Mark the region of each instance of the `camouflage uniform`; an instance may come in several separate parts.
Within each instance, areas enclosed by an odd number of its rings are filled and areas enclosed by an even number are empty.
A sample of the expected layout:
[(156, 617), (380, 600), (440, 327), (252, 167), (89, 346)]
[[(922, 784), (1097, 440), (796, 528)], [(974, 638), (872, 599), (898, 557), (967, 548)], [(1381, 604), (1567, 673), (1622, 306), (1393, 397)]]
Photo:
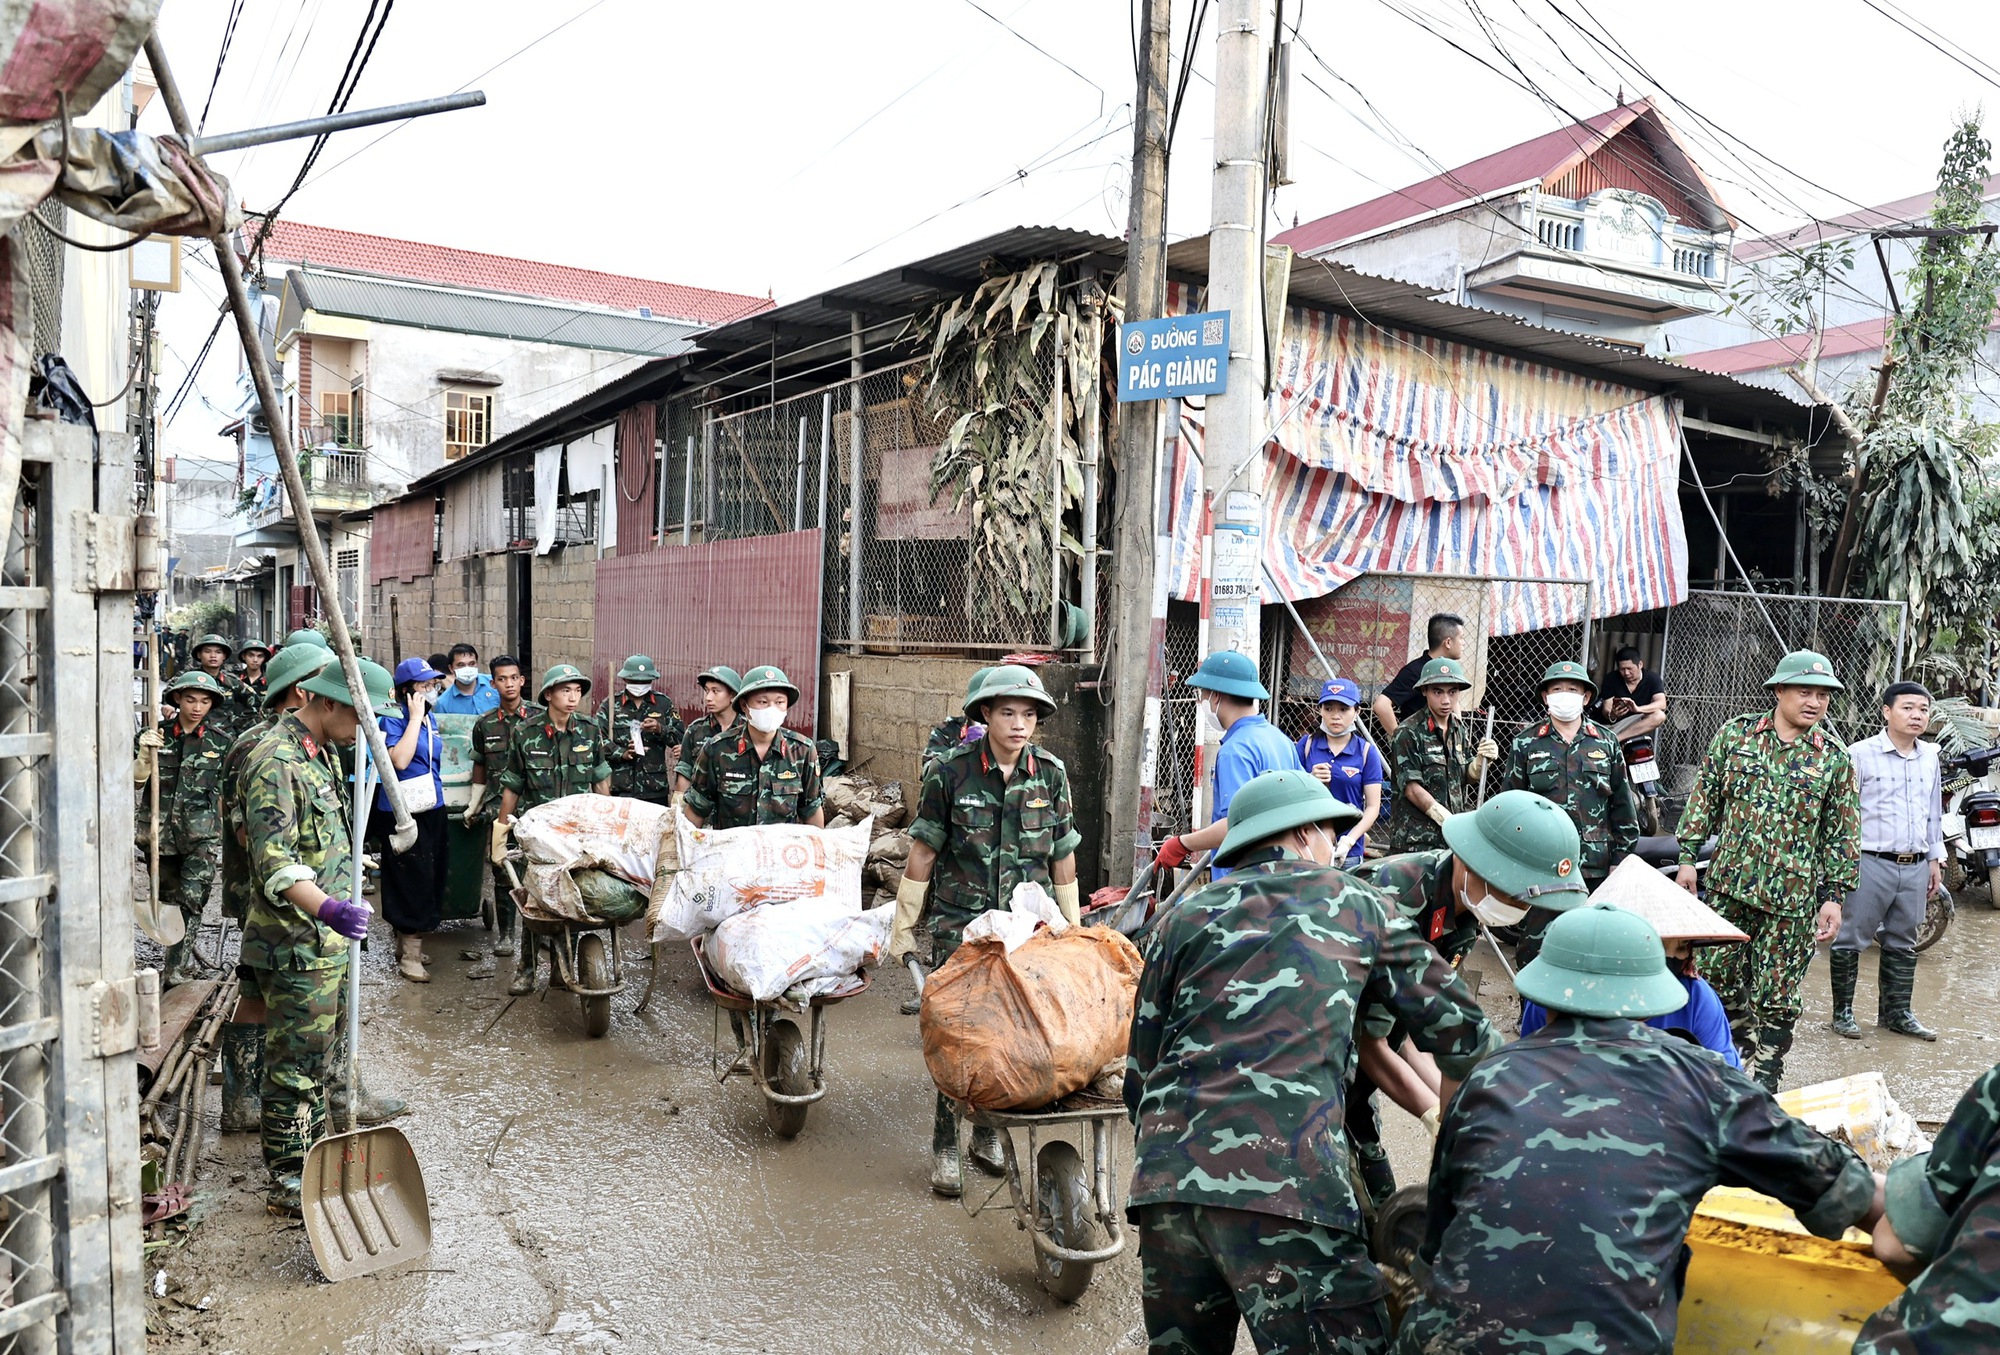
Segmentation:
[(1585, 718), (1574, 740), (1564, 740), (1547, 719), (1521, 732), (1511, 744), (1498, 789), (1527, 789), (1543, 796), (1564, 809), (1575, 823), (1582, 843), (1581, 866), (1586, 883), (1594, 888), (1616, 863), (1634, 850), (1639, 835), (1636, 803), (1619, 742), (1603, 727)]
[(939, 853), (932, 877), (929, 909), (935, 963), (941, 963), (957, 948), (964, 927), (982, 911), (1007, 907), (1015, 885), (1030, 881), (1052, 890), (1051, 864), (1074, 852), (1082, 837), (1075, 827), (1066, 767), (1061, 760), (1032, 742), (1022, 750), (1011, 778), (1003, 779), (984, 738), (945, 757), (924, 778), (910, 835)]
[(1814, 913), (1824, 901), (1841, 902), (1857, 886), (1859, 868), (1859, 810), (1856, 780), (1849, 752), (1822, 728), (1812, 727), (1789, 745), (1779, 739), (1771, 713), (1752, 713), (1727, 722), (1712, 741), (1677, 829), (1683, 865), (1692, 863), (1696, 849), (1711, 833), (1719, 839), (1706, 875), (1707, 903), (1751, 937), (1748, 944), (1720, 947), (1704, 960), (1704, 976), (1715, 988), (1735, 1025), (1746, 1071), (1775, 1091), (1804, 1001), (1800, 986), (1815, 952)]
[(243, 772), (258, 744), (273, 731), (276, 720), (268, 717), (238, 734), (224, 755), (221, 774), (221, 809), (223, 833), (220, 859), (223, 915), (240, 924), (246, 918), (255, 894), (249, 870), (247, 822), (244, 815), (243, 790)]
[[(656, 691), (639, 698), (620, 692), (600, 713), (610, 727), (609, 754), (613, 769), (612, 793), (666, 805), (671, 799), (675, 763), (667, 761), (667, 750), (682, 743), (685, 728), (671, 701)], [(646, 754), (635, 760), (631, 750), (632, 728), (649, 717), (659, 719), (659, 733), (640, 733)]]
[[(1935, 1245), (1928, 1248), (1929, 1262), (1896, 1301), (1867, 1319), (1853, 1348), (1855, 1355), (1983, 1355), (2000, 1347), (2000, 1065), (1994, 1066), (1970, 1087), (1937, 1137), (1923, 1169), (1921, 1221), (1937, 1231)], [(1892, 1204), (1892, 1223), (1906, 1224)]]
[(822, 807), (823, 799), (817, 751), (814, 742), (782, 728), (775, 732), (769, 752), (761, 759), (757, 756), (747, 723), (739, 725), (732, 736), (712, 738), (698, 753), (684, 802), (688, 812), (702, 816), (710, 828), (723, 829), (759, 824), (808, 822)]
[[(156, 730), (164, 742), (158, 753), (160, 816), (158, 844), (160, 879), (154, 882), (160, 901), (180, 907), (191, 929), (198, 925), (219, 865), (223, 829), (219, 807), (223, 760), (230, 743), (229, 733), (212, 711), (192, 732), (179, 733), (177, 719), (159, 722)], [(150, 823), (150, 791), (139, 795), (141, 823)]]
[[(1387, 893), (1395, 908), (1454, 970), (1475, 945), (1479, 935), (1476, 920), (1460, 908), (1453, 889), (1454, 854), (1448, 849), (1381, 857), (1348, 871), (1350, 875)], [(1357, 1065), (1348, 1095), (1346, 1121), (1357, 1165), (1372, 1203), (1379, 1206), (1396, 1188), (1394, 1173), (1381, 1139), (1378, 1087)], [(1356, 1017), (1357, 1030), (1398, 1046), (1409, 1033), (1390, 1008), (1371, 1001), (1363, 1003)]]
[(353, 882), (353, 850), (342, 786), (322, 750), (294, 714), (286, 714), (254, 749), (242, 773), (251, 880), (257, 890), (244, 925), (239, 973), (246, 995), (263, 999), (267, 1009), (262, 1093), (262, 1146), (265, 1161), (274, 1178), (297, 1177), (307, 1148), (325, 1132), (328, 1056), (335, 1042), (349, 942), (285, 899), (284, 890), (308, 880), (332, 895), (350, 896)]
[(1368, 1257), (1362, 1218), (1348, 1175), (1344, 1095), (1354, 1053), (1351, 1013), (1366, 999), (1383, 1004), (1408, 1024), (1418, 1045), (1434, 1054), (1446, 1076), (1463, 1077), (1501, 1042), (1467, 990), (1377, 889), (1272, 847), (1237, 856), (1227, 877), (1200, 889), (1162, 917), (1146, 945), (1124, 1087), (1138, 1129), (1128, 1213), (1139, 1226), (1143, 1292), (1153, 1351), (1230, 1350), (1240, 1311), (1261, 1351), (1379, 1351), (1388, 1337), (1383, 1280)]
[(240, 677), (225, 670), (219, 670), (209, 675), (224, 689), (225, 695), (215, 700), (209, 717), (232, 737), (261, 716), (261, 693), (253, 693)]
[(1866, 1215), (1874, 1194), (1874, 1177), (1853, 1152), (1784, 1113), (1771, 1095), (1703, 1049), (1632, 1020), (1553, 1014), (1548, 1026), (1498, 1052), (1475, 1069), (1447, 1108), (1432, 1160), (1427, 1231), (1418, 1253), (1429, 1268), (1396, 1342), (1399, 1355), (1579, 1355), (1583, 1352), (1665, 1355), (1674, 1347), (1678, 1304), (1689, 1254), (1684, 1241), (1693, 1210), (1707, 1190), (1724, 1181), (1778, 1197), (1814, 1234), (1833, 1238)]
[(984, 735), (984, 727), (962, 715), (955, 715), (933, 727), (928, 736), (921, 757), (921, 775), (927, 776), (941, 760), (961, 747), (979, 740)]
[[(524, 724), (544, 720), (545, 710), (524, 698), (518, 710), (510, 716), (500, 707), (481, 713), (472, 724), (469, 758), (473, 766), (486, 768), (488, 791), (470, 825), (488, 832), (500, 808), (499, 776), (506, 766), (508, 751), (514, 729)], [(506, 884), (503, 872), (496, 868), (490, 871), (495, 927), (502, 938), (511, 938), (516, 929), (516, 914), (511, 888)]]
[(1442, 730), (1429, 713), (1401, 724), (1392, 738), (1388, 750), (1391, 801), (1390, 850), (1395, 853), (1435, 850), (1445, 845), (1438, 825), (1408, 801), (1404, 792), (1411, 783), (1422, 784), (1449, 813), (1463, 812), (1473, 808), (1478, 784), (1467, 776), (1474, 763), (1479, 736), (1469, 719), (1455, 715)]
[(675, 776), (693, 781), (696, 757), (708, 742), (726, 732), (735, 732), (742, 723), (741, 717), (731, 710), (728, 714), (730, 722), (725, 726), (715, 715), (703, 714), (686, 726), (680, 744), (680, 753), (674, 768)]
[(565, 730), (558, 731), (543, 711), (537, 719), (516, 721), (509, 737), (506, 762), (495, 779), (501, 789), (515, 791), (517, 814), (533, 807), (569, 795), (589, 792), (612, 775), (603, 730), (594, 720), (574, 714)]

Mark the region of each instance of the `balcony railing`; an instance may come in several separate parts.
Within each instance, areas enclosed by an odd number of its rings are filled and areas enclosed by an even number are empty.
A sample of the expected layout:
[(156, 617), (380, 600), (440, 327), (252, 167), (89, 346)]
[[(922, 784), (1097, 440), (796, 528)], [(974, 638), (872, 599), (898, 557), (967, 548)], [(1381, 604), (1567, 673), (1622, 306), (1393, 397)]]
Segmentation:
[(301, 474), (316, 497), (321, 493), (334, 494), (353, 490), (366, 491), (368, 484), (366, 453), (358, 451), (328, 452), (306, 447), (301, 453), (300, 462)]
[(1537, 220), (1538, 240), (1544, 247), (1568, 251), (1577, 251), (1581, 245), (1582, 223), (1580, 218), (1569, 218), (1541, 215)]
[(303, 451), (331, 444), (344, 450), (360, 450), (362, 446), (358, 429), (348, 419), (337, 419), (331, 422), (317, 424), (301, 425), (298, 431), (298, 445)]

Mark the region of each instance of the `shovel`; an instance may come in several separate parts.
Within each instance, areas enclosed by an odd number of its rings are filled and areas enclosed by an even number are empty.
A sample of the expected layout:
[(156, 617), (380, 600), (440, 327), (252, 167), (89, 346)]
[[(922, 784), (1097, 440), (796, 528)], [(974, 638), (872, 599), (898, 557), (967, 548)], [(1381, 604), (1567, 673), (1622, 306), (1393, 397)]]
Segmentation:
[[(350, 941), (345, 1020), (348, 1028), (347, 1087), (348, 1121), (345, 1132), (320, 1139), (308, 1152), (301, 1177), (304, 1222), (315, 1261), (331, 1283), (383, 1270), (424, 1256), (431, 1248), (430, 1210), (421, 1168), (405, 1135), (393, 1126), (357, 1129), (360, 978), (360, 941)], [(373, 770), (365, 767), (356, 776), (354, 823), (362, 823), (373, 793)], [(358, 849), (355, 853), (353, 888), (357, 899), (362, 893), (363, 867)]]

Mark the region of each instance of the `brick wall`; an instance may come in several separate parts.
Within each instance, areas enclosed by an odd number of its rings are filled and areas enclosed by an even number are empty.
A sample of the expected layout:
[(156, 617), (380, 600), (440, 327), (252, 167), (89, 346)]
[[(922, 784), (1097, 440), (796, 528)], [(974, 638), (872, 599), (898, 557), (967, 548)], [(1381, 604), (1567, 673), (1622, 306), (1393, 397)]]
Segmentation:
[(511, 634), (508, 583), (509, 555), (467, 556), (438, 564), (433, 575), (406, 582), (391, 580), (373, 585), (367, 629), (372, 643), (386, 652), (391, 646), (391, 596), (395, 597), (395, 617), (402, 651), (396, 658), (447, 651), (453, 643), (468, 642), (477, 646), (483, 660), (515, 648), (517, 638)]
[[(913, 804), (917, 791), (922, 749), (932, 727), (962, 708), (966, 682), (982, 662), (918, 656), (857, 656), (829, 652), (822, 659), (825, 672), (851, 671), (850, 755), (860, 773), (879, 780), (901, 780)], [(1057, 712), (1042, 724), (1036, 740), (1063, 760), (1070, 780), (1076, 824), (1084, 839), (1077, 851), (1077, 864), (1087, 891), (1101, 881), (1099, 845), (1103, 828), (1103, 800), (1107, 789), (1103, 710), (1093, 688), (1078, 688), (1080, 679), (1097, 677), (1097, 670), (1053, 663), (1038, 670), (1057, 705)]]
[(595, 557), (590, 548), (554, 552), (534, 559), (532, 573), (533, 662), (540, 671), (559, 662), (570, 662), (587, 671), (592, 663), (594, 640)]

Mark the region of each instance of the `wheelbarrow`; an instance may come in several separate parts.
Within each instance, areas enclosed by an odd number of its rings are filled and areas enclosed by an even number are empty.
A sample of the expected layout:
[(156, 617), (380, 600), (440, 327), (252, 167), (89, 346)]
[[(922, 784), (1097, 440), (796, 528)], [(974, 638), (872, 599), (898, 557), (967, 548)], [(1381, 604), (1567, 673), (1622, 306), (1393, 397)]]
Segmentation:
[[(711, 1069), (720, 1084), (738, 1076), (751, 1078), (763, 1097), (766, 1120), (777, 1135), (790, 1140), (802, 1132), (811, 1105), (825, 1096), (825, 1009), (866, 990), (871, 982), (865, 973), (854, 975), (851, 988), (812, 998), (808, 1004), (809, 1028), (804, 1034), (776, 1001), (758, 1001), (728, 986), (712, 969), (703, 950), (705, 937), (697, 936), (690, 941), (701, 976), (715, 1004), (712, 1032)], [(733, 1055), (724, 1056), (720, 1043), (721, 1014), (727, 1011), (736, 1045)]]
[(504, 862), (524, 942), (530, 937), (547, 943), (551, 958), (550, 988), (566, 989), (579, 997), (585, 1033), (589, 1038), (602, 1038), (609, 1030), (612, 998), (625, 988), (622, 954), (615, 925), (566, 920), (546, 921), (530, 917), (524, 906), (527, 896), (515, 868), (516, 852), (509, 852)]

